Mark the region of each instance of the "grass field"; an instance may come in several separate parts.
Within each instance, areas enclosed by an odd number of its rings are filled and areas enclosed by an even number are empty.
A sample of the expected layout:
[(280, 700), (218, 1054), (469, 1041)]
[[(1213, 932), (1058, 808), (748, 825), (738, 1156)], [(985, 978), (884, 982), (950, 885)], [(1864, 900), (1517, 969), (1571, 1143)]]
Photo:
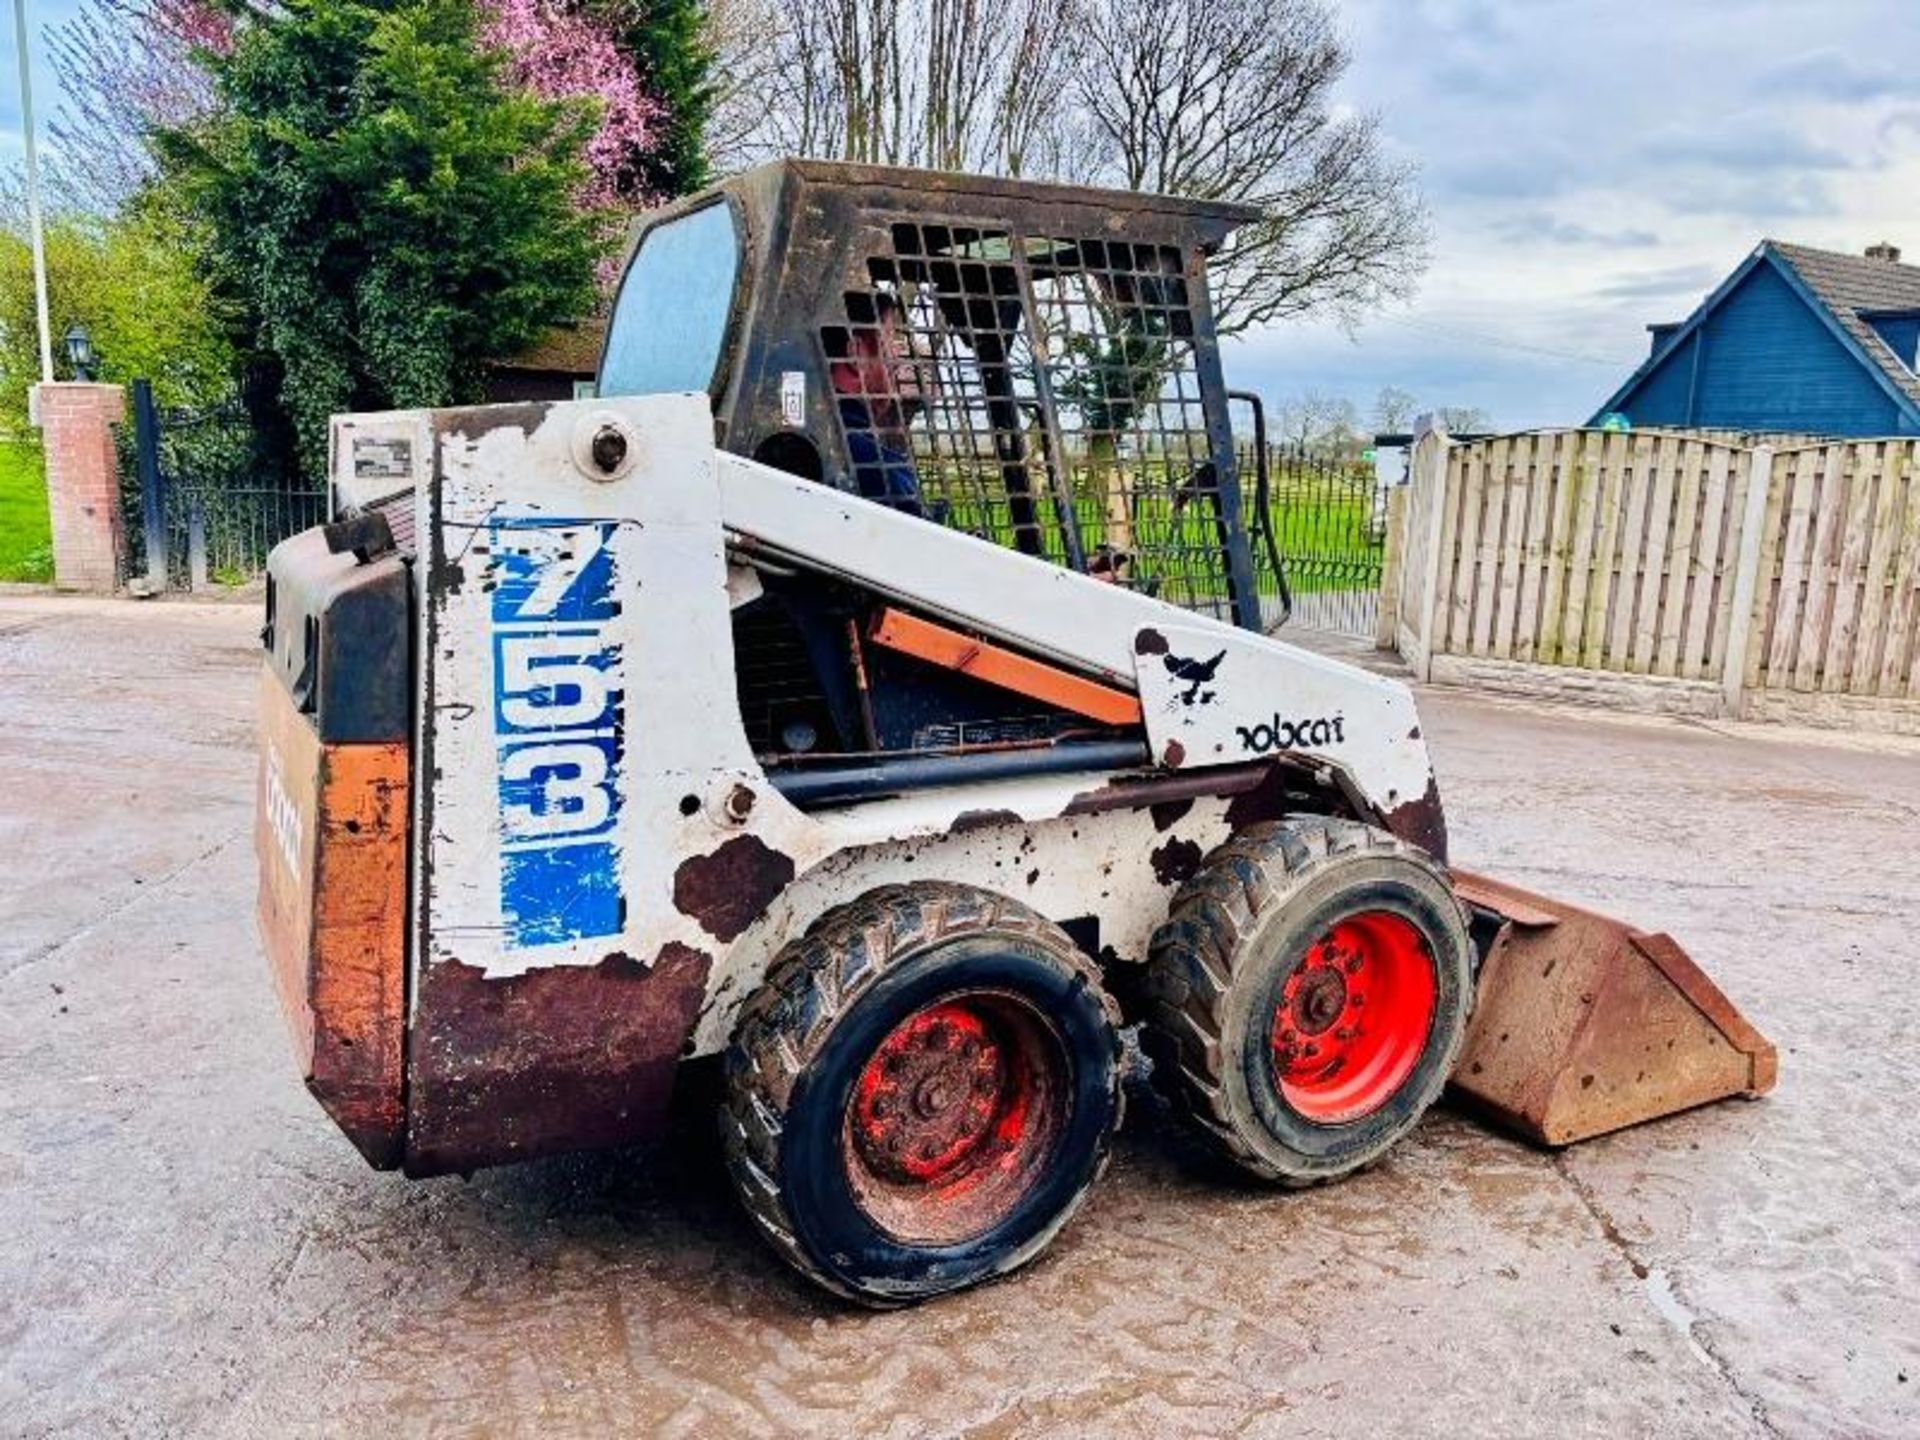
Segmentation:
[[(1371, 500), (1317, 486), (1292, 487), (1283, 483), (1275, 486), (1269, 508), (1275, 541), (1288, 564), (1290, 590), (1296, 595), (1377, 587), (1380, 541), (1371, 532)], [(1133, 505), (1132, 578), (1137, 582), (1158, 581), (1151, 587), (1164, 598), (1183, 604), (1218, 600), (1227, 593), (1216, 525), (1209, 505), (1202, 503), (1175, 507), (1165, 490), (1142, 497)], [(1013, 544), (1013, 528), (1004, 501), (982, 505), (957, 484), (942, 490), (936, 483), (929, 492), (952, 506), (947, 522), (1007, 545)], [(1074, 507), (1082, 537), (1095, 544), (1108, 533), (1103, 502), (1081, 494)], [(1040, 526), (1046, 554), (1057, 562), (1064, 560), (1064, 546), (1053, 505), (1040, 497)], [(1263, 540), (1255, 533), (1250, 536), (1263, 594), (1275, 589)]]
[(52, 579), (51, 537), (41, 451), (37, 444), (15, 441), (0, 441), (0, 582), (15, 581), (47, 582)]

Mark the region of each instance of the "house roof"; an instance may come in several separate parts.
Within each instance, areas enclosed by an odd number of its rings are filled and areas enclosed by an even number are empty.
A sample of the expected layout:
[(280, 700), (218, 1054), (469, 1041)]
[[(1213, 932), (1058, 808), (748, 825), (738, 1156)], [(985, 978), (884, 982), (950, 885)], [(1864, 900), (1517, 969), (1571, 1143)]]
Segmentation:
[(527, 349), (511, 357), (492, 362), (493, 369), (517, 372), (557, 373), (591, 380), (597, 373), (608, 327), (605, 318), (591, 318), (557, 325), (542, 333)]
[(1879, 312), (1920, 310), (1920, 266), (1829, 251), (1770, 240), (1762, 245), (1788, 264), (1863, 351), (1916, 406), (1920, 406), (1920, 376), (1906, 366), (1861, 315)]
[(1820, 249), (1766, 239), (1646, 358), (1602, 406), (1596, 417), (1616, 409), (1759, 264), (1772, 265), (1882, 387), (1920, 422), (1920, 377), (1902, 361), (1863, 317), (1877, 313), (1920, 310), (1920, 266)]

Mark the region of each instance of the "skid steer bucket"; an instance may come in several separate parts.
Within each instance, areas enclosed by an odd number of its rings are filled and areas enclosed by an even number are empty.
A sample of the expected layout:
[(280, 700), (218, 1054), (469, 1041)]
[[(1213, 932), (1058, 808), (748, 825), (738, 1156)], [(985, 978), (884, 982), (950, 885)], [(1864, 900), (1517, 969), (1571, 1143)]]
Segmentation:
[(1455, 871), (1455, 891), (1474, 909), (1478, 926), (1497, 926), (1480, 973), (1475, 1012), (1452, 1084), (1526, 1137), (1550, 1146), (1561, 1146), (1723, 1098), (1761, 1095), (1772, 1088), (1776, 1074), (1776, 1051), (1668, 935), (1643, 933), (1615, 921), (1485, 877)]

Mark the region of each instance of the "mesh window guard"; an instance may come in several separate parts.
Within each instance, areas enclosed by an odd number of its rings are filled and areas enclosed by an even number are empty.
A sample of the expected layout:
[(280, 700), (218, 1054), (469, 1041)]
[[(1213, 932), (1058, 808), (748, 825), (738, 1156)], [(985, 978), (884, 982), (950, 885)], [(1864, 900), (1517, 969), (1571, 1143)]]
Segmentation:
[(860, 491), (870, 498), (1191, 608), (1228, 614), (1226, 532), (1194, 347), (1195, 328), (1184, 255), (1172, 246), (903, 221), (889, 227), (890, 250), (866, 258), (870, 287), (845, 295), (845, 322), (822, 331), (840, 421)]

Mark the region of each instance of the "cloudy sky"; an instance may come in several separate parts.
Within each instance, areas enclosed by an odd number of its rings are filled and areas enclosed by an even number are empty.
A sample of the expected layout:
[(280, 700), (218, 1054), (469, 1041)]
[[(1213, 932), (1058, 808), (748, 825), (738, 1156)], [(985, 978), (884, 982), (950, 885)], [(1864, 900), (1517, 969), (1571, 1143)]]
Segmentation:
[[(18, 59), (14, 17), (13, 0), (0, 0), (0, 81), (0, 164), (11, 170), (19, 164), (23, 152)], [(44, 146), (47, 113), (57, 101), (44, 40), (45, 31), (76, 14), (80, 0), (26, 0), (27, 21), (34, 42), (32, 54), (35, 109)]]
[[(1234, 379), (1275, 399), (1313, 389), (1350, 397), (1366, 417), (1381, 385), (1402, 386), (1426, 404), (1478, 405), (1505, 427), (1582, 421), (1645, 354), (1647, 322), (1681, 317), (1764, 236), (1853, 251), (1885, 237), (1920, 257), (1920, 16), (1911, 0), (1610, 0), (1348, 0), (1338, 7), (1356, 59), (1343, 91), (1346, 104), (1381, 111), (1394, 150), (1419, 165), (1433, 226), (1433, 262), (1414, 301), (1370, 320), (1351, 338), (1331, 326), (1295, 325), (1248, 338), (1228, 352)], [(18, 157), (21, 142), (10, 24), (0, 102), (0, 164)], [(72, 13), (77, 0), (27, 0), (31, 22), (50, 25)], [(43, 53), (36, 67), (44, 112), (55, 100)]]
[(1341, 9), (1355, 58), (1345, 91), (1350, 104), (1381, 111), (1395, 149), (1419, 164), (1433, 228), (1433, 262), (1414, 301), (1364, 325), (1352, 340), (1330, 326), (1294, 326), (1249, 339), (1228, 356), (1238, 379), (1271, 396), (1316, 389), (1352, 397), (1365, 417), (1381, 384), (1400, 385), (1428, 404), (1479, 405), (1506, 427), (1584, 421), (1647, 352), (1646, 323), (1682, 317), (1765, 236), (1849, 251), (1888, 238), (1920, 258), (1920, 12), (1910, 0), (1667, 0), (1661, 4), (1557, 0), (1349, 0)]

